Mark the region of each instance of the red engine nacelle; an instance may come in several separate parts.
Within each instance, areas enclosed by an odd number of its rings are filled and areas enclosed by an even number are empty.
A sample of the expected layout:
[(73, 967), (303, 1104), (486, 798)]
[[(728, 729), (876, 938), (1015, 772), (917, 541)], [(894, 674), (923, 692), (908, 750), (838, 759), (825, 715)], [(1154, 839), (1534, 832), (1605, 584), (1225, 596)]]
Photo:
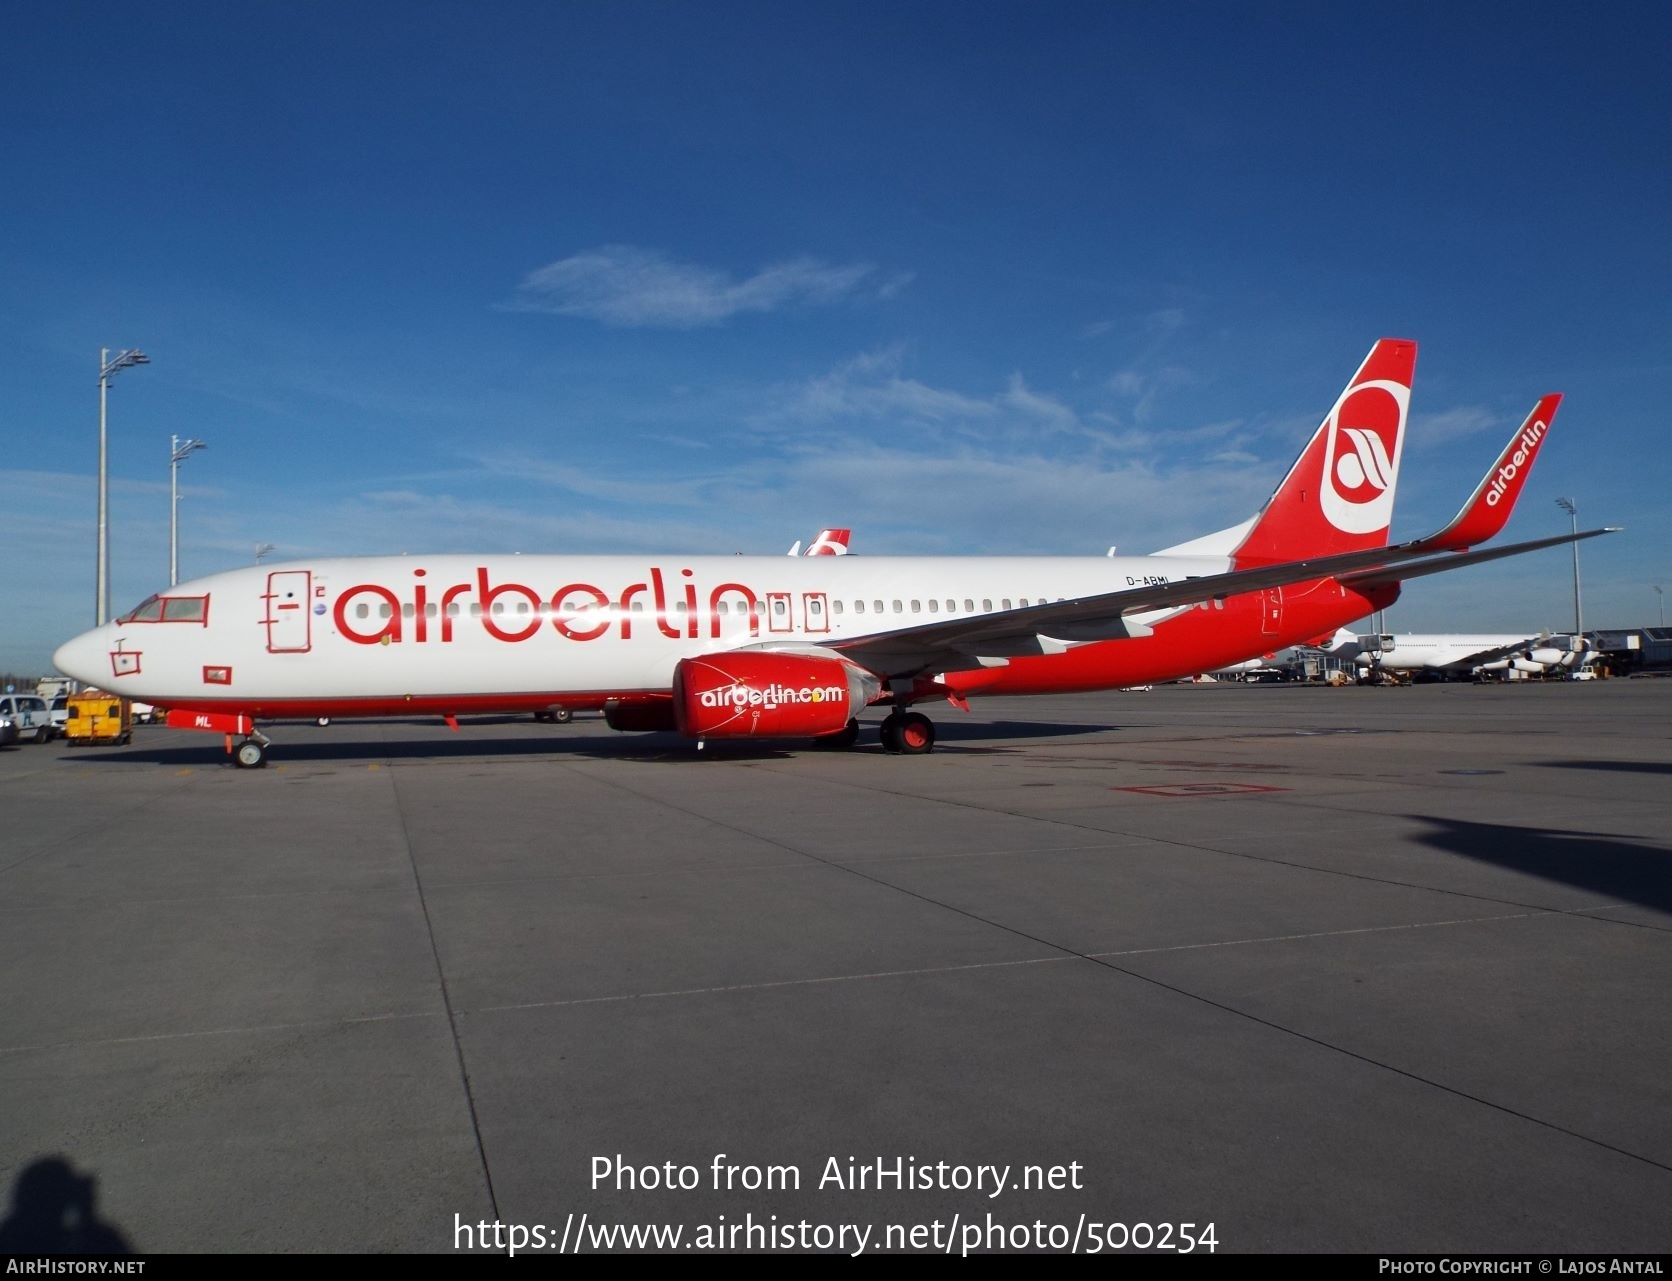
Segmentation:
[(815, 737), (838, 732), (880, 691), (880, 681), (862, 670), (840, 660), (782, 653), (744, 652), (683, 659), (676, 666), (673, 685), (673, 702), (681, 734), (703, 738), (756, 737)]

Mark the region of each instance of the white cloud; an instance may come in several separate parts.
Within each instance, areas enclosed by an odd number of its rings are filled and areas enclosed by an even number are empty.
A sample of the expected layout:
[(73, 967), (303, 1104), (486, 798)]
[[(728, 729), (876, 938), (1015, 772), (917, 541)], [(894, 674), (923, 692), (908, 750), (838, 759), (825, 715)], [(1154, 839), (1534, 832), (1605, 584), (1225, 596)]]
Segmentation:
[(1071, 432), (1080, 428), (1079, 416), (1069, 407), (1056, 399), (1028, 390), (1021, 373), (1012, 373), (1008, 388), (999, 398), (998, 403), (1027, 417), (1033, 418), (1058, 431)]
[(1481, 406), (1463, 406), (1436, 413), (1412, 414), (1408, 429), (1409, 440), (1415, 447), (1424, 448), (1449, 442), (1503, 425), (1504, 419)]
[(931, 387), (919, 381), (899, 376), (903, 356), (898, 346), (859, 355), (827, 373), (806, 381), (784, 393), (770, 413), (770, 418), (816, 423), (855, 418), (881, 421), (938, 424), (991, 419), (996, 413), (993, 403), (956, 392)]
[[(831, 265), (807, 256), (771, 265), (741, 280), (720, 269), (676, 261), (658, 251), (627, 245), (605, 245), (549, 264), (529, 274), (519, 287), (509, 308), (591, 318), (616, 327), (695, 328), (716, 325), (742, 313), (767, 313), (798, 305), (826, 305), (856, 295), (877, 270), (872, 264)], [(910, 276), (897, 276), (874, 286), (876, 296), (889, 297), (905, 286)]]

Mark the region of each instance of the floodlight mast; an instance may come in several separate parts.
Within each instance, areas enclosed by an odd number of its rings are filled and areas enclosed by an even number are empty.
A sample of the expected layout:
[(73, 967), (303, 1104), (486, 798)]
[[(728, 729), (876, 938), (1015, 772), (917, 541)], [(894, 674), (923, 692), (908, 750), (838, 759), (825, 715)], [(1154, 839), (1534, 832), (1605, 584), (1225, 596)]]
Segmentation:
[(111, 359), (108, 348), (101, 348), (99, 385), (100, 395), (96, 591), (96, 625), (103, 625), (109, 618), (108, 478), (107, 415), (107, 395), (110, 379), (122, 369), (150, 363), (149, 357), (137, 349), (124, 349)]
[(1582, 605), (1577, 524), (1577, 501), (1568, 497), (1560, 497), (1555, 500), (1557, 505), (1570, 514), (1575, 540), (1572, 544), (1573, 566), (1573, 585), (1575, 618), (1574, 633), (1576, 638), (1583, 635)]
[(172, 588), (178, 581), (178, 504), (179, 500), (178, 479), (179, 464), (194, 450), (208, 447), (205, 441), (194, 439), (182, 440), (176, 435), (171, 435), (171, 447), (170, 556), (169, 583)]

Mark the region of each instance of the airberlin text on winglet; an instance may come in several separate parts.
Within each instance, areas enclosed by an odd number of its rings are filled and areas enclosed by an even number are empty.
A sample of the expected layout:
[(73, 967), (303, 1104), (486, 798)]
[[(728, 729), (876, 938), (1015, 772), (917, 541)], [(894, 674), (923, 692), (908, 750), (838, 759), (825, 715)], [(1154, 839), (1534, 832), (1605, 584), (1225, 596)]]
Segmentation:
[(1547, 430), (1547, 424), (1541, 420), (1535, 420), (1525, 428), (1511, 457), (1499, 468), (1485, 498), (1487, 506), (1496, 506), (1523, 465), (1529, 462), (1537, 450)]

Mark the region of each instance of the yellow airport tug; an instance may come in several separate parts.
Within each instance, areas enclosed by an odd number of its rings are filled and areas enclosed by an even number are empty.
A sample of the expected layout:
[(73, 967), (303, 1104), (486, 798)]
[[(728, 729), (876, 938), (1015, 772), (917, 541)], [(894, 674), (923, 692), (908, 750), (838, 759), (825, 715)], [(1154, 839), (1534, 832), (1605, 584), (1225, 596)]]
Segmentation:
[(128, 744), (132, 736), (132, 701), (100, 690), (89, 689), (70, 696), (67, 701), (68, 716), (64, 732), (69, 745)]

